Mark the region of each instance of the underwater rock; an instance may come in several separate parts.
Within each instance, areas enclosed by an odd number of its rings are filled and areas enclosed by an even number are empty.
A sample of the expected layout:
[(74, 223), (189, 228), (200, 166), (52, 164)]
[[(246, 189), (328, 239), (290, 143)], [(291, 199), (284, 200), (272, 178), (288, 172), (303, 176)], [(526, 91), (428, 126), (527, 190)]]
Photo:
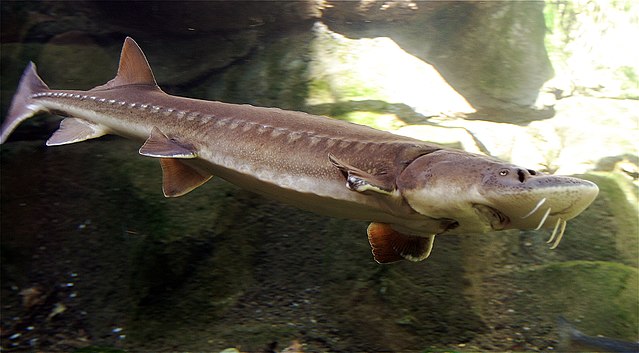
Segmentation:
[(529, 291), (526, 295), (516, 296), (514, 302), (516, 310), (520, 312), (529, 312), (543, 306), (540, 316), (550, 319), (562, 315), (571, 320), (580, 319), (580, 326), (585, 331), (635, 342), (639, 340), (637, 333), (639, 307), (636, 296), (639, 291), (639, 273), (636, 268), (610, 262), (582, 261), (571, 261), (545, 265), (541, 267), (524, 270), (514, 275), (520, 286), (525, 284)]
[(109, 49), (101, 46), (86, 32), (70, 31), (53, 37), (46, 44), (42, 45), (41, 53), (37, 59), (32, 59), (37, 63), (40, 74), (47, 78), (47, 82), (53, 87), (61, 89), (89, 89), (96, 86), (96, 82), (107, 82), (117, 70), (117, 64), (113, 60), (113, 55), (117, 52), (115, 47)]
[(318, 1), (306, 0), (292, 2), (288, 1), (241, 1), (226, 1), (154, 2), (87, 2), (93, 7), (97, 17), (104, 23), (120, 29), (133, 37), (138, 34), (151, 34), (155, 36), (167, 36), (197, 34), (207, 33), (234, 32), (259, 28), (264, 32), (285, 29), (289, 30), (306, 25), (311, 21), (319, 16), (321, 7)]
[(489, 116), (496, 121), (506, 121), (509, 115), (527, 115), (530, 120), (547, 117), (549, 113), (545, 110), (537, 111), (529, 107), (535, 102), (540, 87), (552, 76), (552, 68), (544, 46), (545, 27), (543, 13), (544, 2), (428, 2), (372, 1), (348, 2), (330, 1), (331, 7), (323, 10), (323, 19), (330, 29), (350, 37), (389, 37), (406, 51), (427, 62), (432, 63), (449, 83), (467, 99), (480, 116)]
[[(564, 316), (573, 320), (578, 320), (585, 331), (634, 342), (638, 340), (637, 332), (639, 303), (637, 297), (639, 275), (637, 268), (608, 261), (583, 261), (547, 262), (540, 265), (527, 265), (520, 263), (501, 262), (501, 274), (476, 269), (475, 274), (468, 277), (477, 285), (470, 288), (466, 293), (469, 297), (475, 297), (476, 306), (479, 310), (478, 314), (492, 330), (483, 336), (483, 340), (492, 343), (491, 349), (500, 351), (514, 349), (529, 351), (535, 347), (542, 350), (548, 350), (557, 343), (556, 321), (559, 316)], [(474, 262), (474, 266), (486, 266), (478, 262)], [(479, 274), (477, 279), (471, 278)]]
[[(502, 121), (506, 111), (532, 119), (547, 117), (551, 111), (530, 109), (542, 84), (552, 72), (544, 47), (543, 2), (453, 2), (366, 1), (354, 2), (305, 0), (301, 2), (220, 1), (212, 2), (75, 2), (73, 6), (47, 2), (20, 13), (25, 27), (15, 34), (32, 43), (44, 43), (59, 35), (74, 31), (87, 33), (110, 51), (121, 42), (123, 34), (131, 35), (144, 44), (159, 81), (163, 86), (189, 86), (200, 83), (219, 71), (234, 69), (233, 77), (240, 77), (234, 66), (244, 60), (266, 62), (258, 64), (268, 68), (266, 77), (263, 70), (253, 70), (244, 66), (243, 81), (226, 83), (238, 90), (253, 90), (253, 84), (262, 82), (271, 89), (282, 86), (280, 72), (299, 75), (288, 80), (303, 82), (308, 79), (306, 70), (290, 71), (281, 66), (272, 71), (274, 54), (293, 62), (306, 62), (311, 50), (304, 52), (304, 43), (273, 49), (269, 55), (251, 55), (263, 47), (278, 46), (278, 42), (302, 33), (310, 33), (314, 22), (321, 20), (333, 31), (351, 38), (367, 38), (392, 42), (416, 57), (433, 65), (437, 77), (430, 84), (444, 79), (472, 105), (478, 115)], [(436, 115), (449, 109), (439, 109), (442, 99), (439, 95), (443, 90), (434, 89), (422, 92), (435, 104), (431, 109)], [(392, 58), (388, 60), (389, 69), (398, 64)], [(305, 88), (300, 94), (311, 93), (312, 88)], [(42, 18), (49, 13), (55, 13), (56, 17)], [(452, 112), (464, 112), (469, 109), (457, 109)], [(51, 63), (53, 73), (59, 68)]]
[(236, 348), (229, 348), (225, 349), (219, 352), (222, 353), (241, 353), (241, 351)]
[(296, 33), (292, 33), (266, 45), (257, 45), (252, 49), (249, 60), (239, 60), (221, 71), (214, 73), (201, 83), (200, 88), (206, 92), (206, 96), (231, 103), (247, 103), (262, 106), (274, 106), (285, 109), (294, 109), (298, 110), (304, 107), (308, 92), (308, 84), (307, 72), (310, 59), (309, 50), (309, 44), (312, 40), (312, 34), (309, 30)]

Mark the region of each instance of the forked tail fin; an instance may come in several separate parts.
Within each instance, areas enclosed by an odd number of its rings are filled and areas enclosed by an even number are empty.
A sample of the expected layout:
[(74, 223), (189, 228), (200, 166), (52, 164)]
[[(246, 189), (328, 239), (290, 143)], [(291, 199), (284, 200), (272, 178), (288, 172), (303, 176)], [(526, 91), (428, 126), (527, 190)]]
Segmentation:
[(45, 107), (38, 103), (32, 98), (34, 94), (48, 91), (50, 89), (37, 74), (35, 64), (31, 62), (25, 70), (22, 76), (16, 93), (13, 98), (10, 108), (7, 115), (2, 124), (0, 135), (0, 144), (4, 143), (13, 130), (23, 121), (33, 116), (39, 112), (48, 111)]

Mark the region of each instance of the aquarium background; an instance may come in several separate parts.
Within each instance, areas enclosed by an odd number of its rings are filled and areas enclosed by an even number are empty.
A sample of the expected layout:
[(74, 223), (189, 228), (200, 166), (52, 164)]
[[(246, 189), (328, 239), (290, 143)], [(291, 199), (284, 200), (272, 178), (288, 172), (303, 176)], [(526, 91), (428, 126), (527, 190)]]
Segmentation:
[(455, 148), (487, 154), (545, 172), (577, 175), (596, 183), (602, 192), (592, 206), (569, 224), (559, 249), (548, 250), (548, 231), (510, 231), (480, 235), (439, 237), (434, 252), (426, 262), (379, 265), (373, 260), (366, 237), (366, 223), (323, 217), (270, 201), (217, 178), (182, 198), (164, 199), (161, 190), (161, 170), (156, 160), (138, 155), (139, 144), (114, 136), (46, 149), (43, 142), (57, 127), (60, 117), (49, 116), (24, 122), (1, 148), (0, 201), (1, 346), (4, 351), (284, 351), (544, 351), (570, 349), (571, 343), (560, 337), (556, 321), (561, 315), (585, 333), (633, 341), (639, 340), (639, 221), (638, 217), (639, 51), (633, 41), (639, 31), (639, 9), (633, 0), (493, 2), (436, 1), (299, 1), (125, 2), (1, 1), (1, 104), (4, 118), (23, 68), (32, 60), (50, 88), (89, 89), (110, 80), (115, 74), (123, 38), (132, 36), (145, 52), (161, 88), (174, 95), (299, 110), (359, 123)]

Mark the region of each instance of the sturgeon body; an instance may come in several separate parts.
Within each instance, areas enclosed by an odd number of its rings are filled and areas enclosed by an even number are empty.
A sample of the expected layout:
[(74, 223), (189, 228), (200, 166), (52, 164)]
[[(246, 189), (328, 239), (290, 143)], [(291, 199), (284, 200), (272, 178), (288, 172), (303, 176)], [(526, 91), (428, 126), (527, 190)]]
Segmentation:
[(248, 190), (312, 211), (330, 216), (372, 221), (368, 229), (368, 237), (376, 260), (383, 263), (406, 259), (417, 261), (428, 258), (436, 235), (476, 233), (506, 229), (554, 228), (553, 237), (557, 246), (567, 221), (582, 212), (596, 197), (599, 188), (591, 182), (571, 177), (546, 175), (492, 158), (450, 149), (363, 126), (299, 112), (186, 98), (168, 95), (159, 88), (147, 60), (135, 41), (128, 37), (124, 43), (116, 78), (89, 91), (51, 90), (38, 76), (33, 62), (26, 68), (1, 130), (0, 143), (4, 143), (12, 131), (23, 121), (43, 111), (68, 116), (46, 143), (50, 146), (68, 144), (112, 134), (140, 141), (140, 155), (159, 158), (163, 173), (163, 190), (166, 197), (181, 196), (201, 185), (215, 175)]

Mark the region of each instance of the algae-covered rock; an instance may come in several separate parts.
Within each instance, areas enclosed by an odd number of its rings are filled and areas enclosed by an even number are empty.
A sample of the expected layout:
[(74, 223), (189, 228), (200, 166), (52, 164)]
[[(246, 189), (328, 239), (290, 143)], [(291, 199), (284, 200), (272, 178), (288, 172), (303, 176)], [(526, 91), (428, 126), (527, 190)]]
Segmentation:
[(386, 37), (353, 39), (332, 31), (325, 24), (315, 24), (313, 31), (314, 35), (311, 47), (312, 60), (309, 64), (308, 83), (309, 88), (307, 102), (311, 107), (316, 105), (354, 101), (372, 100), (406, 104), (425, 116), (459, 113), (470, 113), (475, 111), (461, 95), (451, 88), (434, 67), (408, 54), (392, 40)]
[(469, 113), (474, 111), (463, 98), (449, 86), (433, 67), (409, 55), (388, 38), (362, 39), (351, 39), (331, 31), (324, 25), (317, 23), (312, 31), (292, 33), (266, 46), (257, 47), (249, 60), (238, 62), (221, 74), (212, 76), (206, 83), (207, 95), (221, 100), (309, 111), (316, 114), (326, 114), (336, 118), (362, 123), (374, 122), (382, 112), (382, 128), (391, 129), (413, 122), (424, 121), (426, 117), (442, 114)]
[(312, 39), (312, 34), (308, 32), (296, 32), (272, 42), (270, 46), (257, 46), (251, 54), (251, 59), (235, 63), (224, 71), (211, 76), (202, 87), (205, 96), (233, 103), (248, 103), (263, 106), (275, 106), (285, 109), (302, 109), (305, 105), (305, 100), (308, 94), (307, 79), (309, 56), (309, 44)]
[(114, 77), (117, 70), (117, 60), (119, 48), (115, 45), (108, 48), (98, 45), (87, 33), (79, 32), (68, 32), (54, 37), (43, 47), (38, 59), (32, 58), (38, 64), (38, 73), (45, 79), (47, 84), (57, 89), (89, 89), (101, 84), (105, 83)]
[(559, 341), (558, 318), (564, 317), (591, 335), (600, 335), (635, 342), (639, 337), (637, 330), (639, 303), (637, 298), (639, 275), (637, 268), (613, 262), (597, 261), (567, 261), (563, 262), (548, 262), (538, 266), (527, 266), (508, 264), (503, 264), (499, 271), (476, 271), (484, 274), (474, 289), (466, 293), (476, 298), (475, 303), (479, 315), (491, 330), (480, 337), (470, 342), (471, 345), (486, 345), (491, 350), (499, 351), (510, 350), (530, 351), (535, 350), (545, 351), (557, 349)]
[[(130, 342), (142, 342), (161, 337), (176, 338), (163, 332), (172, 328), (183, 335), (189, 321), (208, 322), (216, 319), (234, 303), (251, 281), (251, 268), (254, 238), (237, 235), (258, 233), (259, 224), (249, 221), (231, 227), (217, 218), (223, 214), (235, 220), (235, 213), (244, 211), (228, 199), (241, 200), (226, 183), (215, 187), (215, 182), (204, 187), (212, 191), (191, 199), (164, 199), (161, 190), (161, 172), (157, 161), (136, 155), (138, 146), (122, 140), (66, 146), (64, 150), (34, 148), (33, 143), (14, 143), (2, 149), (2, 196), (3, 262), (11, 259), (10, 272), (3, 272), (3, 280), (22, 288), (39, 284), (48, 290), (71, 283), (76, 294), (64, 298), (63, 303), (67, 309), (58, 320), (77, 330), (78, 324), (67, 323), (85, 312), (81, 327), (100, 339), (94, 343), (113, 343), (117, 341), (112, 325), (120, 326)], [(20, 167), (25, 152), (41, 172), (33, 174)], [(3, 297), (17, 295), (3, 292)], [(48, 329), (43, 325), (35, 325), (39, 329)]]
[(320, 15), (321, 3), (312, 0), (269, 2), (241, 0), (237, 1), (198, 1), (182, 3), (176, 2), (119, 2), (113, 3), (88, 1), (85, 6), (96, 15), (102, 25), (123, 30), (130, 33), (152, 33), (156, 36), (163, 36), (188, 35), (188, 33), (201, 33), (238, 32), (244, 30), (258, 28), (268, 31), (277, 30), (283, 28), (294, 28), (313, 20)]
[(104, 346), (88, 346), (90, 347), (86, 347), (78, 349), (73, 351), (73, 353), (127, 353), (127, 351), (120, 349), (112, 347)]
[(631, 182), (627, 175), (623, 175), (618, 172), (611, 173), (598, 173), (588, 176), (589, 180), (596, 182), (600, 189), (600, 198), (604, 200), (605, 204), (598, 207), (594, 205), (595, 210), (608, 210), (609, 213), (608, 224), (591, 224), (592, 227), (599, 226), (602, 231), (611, 228), (614, 233), (615, 246), (620, 255), (616, 261), (638, 268), (639, 267), (639, 189), (636, 184)]
[(521, 288), (525, 286), (526, 290), (515, 297), (513, 307), (518, 312), (535, 312), (540, 321), (536, 322), (530, 318), (517, 318), (518, 323), (538, 329), (545, 321), (549, 324), (559, 316), (563, 316), (571, 321), (580, 320), (580, 330), (608, 337), (614, 337), (630, 341), (639, 341), (637, 329), (639, 325), (639, 303), (636, 298), (639, 291), (639, 271), (635, 268), (611, 262), (583, 261), (570, 261), (561, 263), (554, 263), (517, 272), (513, 276)]
[(535, 101), (539, 89), (552, 74), (552, 69), (545, 50), (543, 41), (545, 32), (542, 2), (419, 2), (385, 1), (335, 2), (323, 12), (323, 18), (331, 30), (354, 38), (389, 37), (407, 52), (436, 67), (438, 72), (483, 116), (488, 116), (499, 121), (505, 121), (509, 115), (527, 115), (528, 119), (548, 116), (548, 112), (528, 109)]

